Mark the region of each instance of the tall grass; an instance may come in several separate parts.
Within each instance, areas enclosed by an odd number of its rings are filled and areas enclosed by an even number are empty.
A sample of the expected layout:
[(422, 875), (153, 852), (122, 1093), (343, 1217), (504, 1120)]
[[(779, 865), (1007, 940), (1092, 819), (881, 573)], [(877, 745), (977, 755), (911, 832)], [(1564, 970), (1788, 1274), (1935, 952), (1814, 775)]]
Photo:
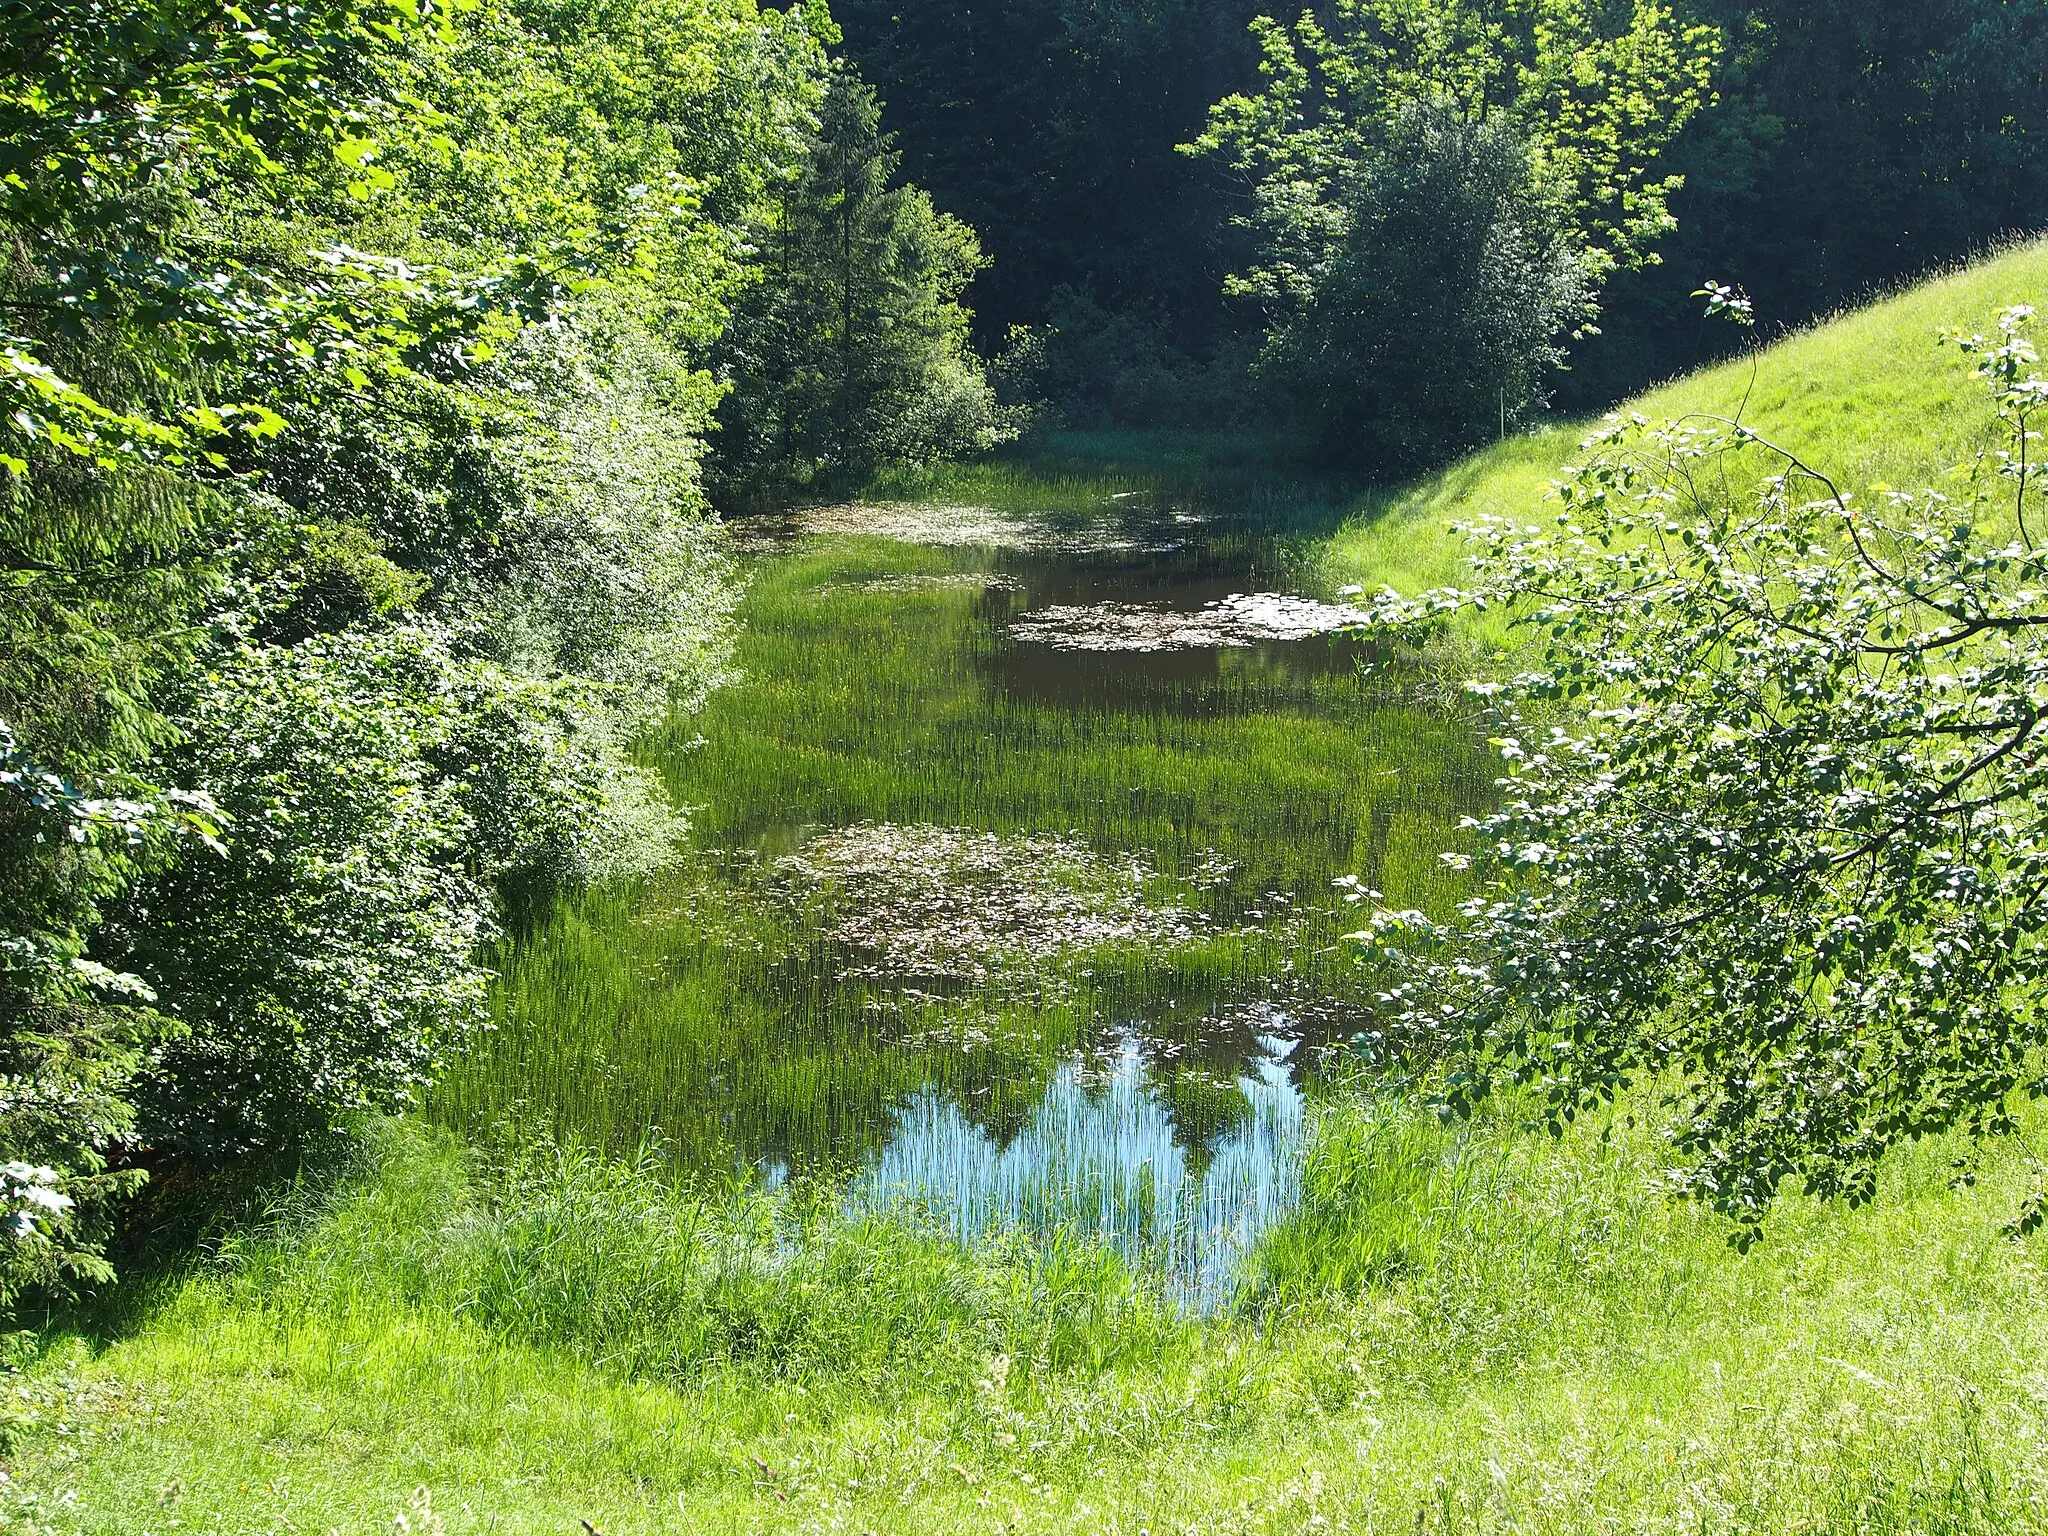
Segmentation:
[(1188, 1327), (1156, 1288), (1138, 1284), (1113, 1250), (1055, 1226), (990, 1228), (968, 1243), (862, 1210), (825, 1187), (764, 1191), (754, 1184), (684, 1175), (654, 1146), (620, 1159), (527, 1124), (474, 1151), (405, 1122), (370, 1125), (360, 1157), (335, 1193), (312, 1188), (228, 1245), (222, 1256), (224, 1295), (282, 1316), (344, 1315), (405, 1308), (469, 1319), (494, 1337), (564, 1354), (605, 1373), (684, 1384), (728, 1377), (818, 1383), (887, 1396), (969, 1383), (993, 1354), (1012, 1353), (1029, 1369), (1062, 1372), (1084, 1357), (1093, 1369), (1153, 1355)]
[[(1401, 905), (1440, 906), (1458, 889), (1438, 857), (1491, 792), (1491, 768), (1465, 724), (1340, 657), (1328, 665), (1228, 654), (1147, 681), (1147, 658), (1109, 658), (1117, 688), (1087, 692), (1088, 662), (1064, 657), (1058, 689), (1038, 691), (1007, 671), (999, 608), (973, 589), (863, 590), (875, 581), (986, 570), (997, 556), (839, 537), (769, 559), (755, 573), (735, 685), (648, 750), (680, 802), (691, 805), (699, 847), (737, 850), (728, 861), (566, 903), (517, 938), (503, 954), (493, 1030), (450, 1069), (434, 1111), (453, 1124), (481, 1127), (522, 1103), (540, 1106), (573, 1133), (622, 1152), (659, 1133), (688, 1166), (731, 1168), (735, 1162), (843, 1171), (878, 1153), (890, 1133), (890, 1107), (929, 1084), (1002, 1137), (1021, 1126), (1060, 1063), (1135, 1023), (1176, 1050), (1154, 1062), (1183, 1132), (1199, 1146), (1243, 1101), (1231, 1083), (1253, 1041), (1228, 1060), (1196, 1025), (1223, 1006), (1267, 995), (1274, 981), (1362, 1025), (1370, 999), (1340, 960), (1334, 878), (1354, 874)], [(771, 863), (812, 831), (867, 821), (973, 827), (1002, 833), (1077, 835), (1105, 856), (1137, 856), (1155, 872), (1148, 894), (1204, 913), (1211, 928), (1178, 945), (1093, 947), (937, 995), (871, 976), (844, 978), (846, 956), (820, 940), (817, 915), (777, 882)]]
[(1459, 1130), (1338, 1095), (1319, 1107), (1300, 1213), (1265, 1242), (1257, 1285), (1236, 1310), (1204, 1324), (1162, 1305), (1105, 1246), (1014, 1234), (971, 1248), (899, 1224), (851, 1221), (834, 1201), (741, 1193), (560, 1146), (491, 1160), (404, 1126), (371, 1137), (358, 1168), (163, 1297), (133, 1336), (91, 1346), (52, 1338), (14, 1386), (19, 1423), (0, 1509), (58, 1531), (384, 1529), (423, 1485), (451, 1531), (554, 1531), (583, 1518), (615, 1536), (646, 1531), (1303, 1531), (1985, 1533), (2048, 1530), (2048, 1279), (2039, 1238), (2013, 1243), (1999, 1226), (2036, 1174), (2024, 1143), (1992, 1149), (1971, 1188), (1955, 1188), (1952, 1145), (1929, 1145), (1888, 1162), (1876, 1206), (1855, 1212), (1791, 1201), (1763, 1247), (1737, 1256), (1707, 1212), (1670, 1204), (1656, 1188), (1657, 1100), (1647, 1093), (1555, 1143), (1523, 1135), (1512, 1111)]
[[(1239, 894), (1325, 895), (1335, 874), (1359, 874), (1424, 902), (1442, 878), (1433, 853), (1426, 866), (1411, 855), (1416, 842), (1445, 846), (1460, 818), (1491, 794), (1492, 767), (1461, 722), (1404, 700), (1346, 662), (1326, 670), (1262, 664), (1257, 652), (1175, 657), (1147, 690), (1143, 658), (1061, 658), (1058, 692), (1042, 693), (1004, 664), (993, 621), (976, 594), (958, 591), (866, 595), (845, 585), (857, 577), (931, 570), (942, 551), (839, 544), (762, 570), (749, 599), (739, 665), (744, 679), (657, 752), (673, 792), (697, 810), (698, 837), (709, 844), (775, 844), (798, 828), (869, 820), (979, 826), (1000, 831), (1079, 832), (1104, 852), (1146, 850), (1172, 871), (1217, 853), (1234, 866)], [(1124, 689), (1090, 698), (1085, 686), (1090, 666), (1117, 667)]]

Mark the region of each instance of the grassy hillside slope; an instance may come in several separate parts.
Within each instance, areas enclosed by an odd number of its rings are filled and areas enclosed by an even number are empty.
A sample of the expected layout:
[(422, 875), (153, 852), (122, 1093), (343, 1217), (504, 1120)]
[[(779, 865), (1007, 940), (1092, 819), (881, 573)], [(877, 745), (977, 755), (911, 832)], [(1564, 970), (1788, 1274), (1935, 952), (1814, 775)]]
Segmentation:
[[(1998, 310), (2017, 304), (2048, 305), (2048, 241), (2031, 243), (1792, 336), (1756, 355), (1696, 373), (1651, 391), (1618, 409), (1656, 419), (1692, 414), (1734, 415), (1853, 489), (1932, 485), (1990, 440), (1985, 393), (1961, 353), (1937, 344), (1946, 329), (1991, 330)], [(1450, 522), (1486, 515), (1526, 516), (1540, 507), (1549, 486), (1594, 423), (1580, 420), (1509, 439), (1389, 495), (1372, 498), (1334, 540), (1328, 557), (1331, 579), (1411, 592), (1458, 582), (1463, 572), (1458, 542), (1445, 532)]]

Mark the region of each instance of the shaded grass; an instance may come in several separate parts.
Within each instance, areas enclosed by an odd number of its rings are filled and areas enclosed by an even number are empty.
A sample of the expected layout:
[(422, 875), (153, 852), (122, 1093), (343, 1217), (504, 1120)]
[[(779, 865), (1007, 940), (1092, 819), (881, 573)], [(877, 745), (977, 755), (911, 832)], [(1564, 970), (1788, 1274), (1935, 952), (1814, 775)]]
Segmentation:
[(984, 461), (938, 465), (879, 478), (864, 490), (863, 499), (965, 504), (1028, 512), (1054, 509), (1075, 512), (1099, 509), (1114, 499), (1181, 506), (1217, 520), (1250, 522), (1268, 536), (1326, 537), (1355, 508), (1366, 483), (1356, 475), (1321, 470), (1292, 442), (1267, 436), (1193, 433), (1109, 431), (1053, 433)]

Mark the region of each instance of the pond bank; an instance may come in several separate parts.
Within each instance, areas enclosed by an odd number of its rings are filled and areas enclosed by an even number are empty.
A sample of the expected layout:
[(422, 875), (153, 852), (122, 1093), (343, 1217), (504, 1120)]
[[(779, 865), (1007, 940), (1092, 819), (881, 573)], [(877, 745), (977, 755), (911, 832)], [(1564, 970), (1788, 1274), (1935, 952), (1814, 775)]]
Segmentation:
[[(2048, 1532), (2048, 1237), (2014, 1242), (2001, 1225), (2037, 1181), (2046, 1124), (1993, 1147), (1957, 1182), (1958, 1144), (1931, 1143), (1890, 1159), (1874, 1208), (1819, 1208), (1797, 1196), (1738, 1256), (1712, 1216), (1664, 1197), (1659, 1100), (1646, 1089), (1556, 1140), (1530, 1137), (1512, 1103), (1450, 1129), (1347, 1076), (1340, 1058), (1316, 1070), (1369, 1002), (1329, 955), (1336, 873), (1435, 881), (1443, 714), (1350, 668), (1257, 664), (1254, 648), (1019, 659), (1000, 617), (1035, 603), (1153, 602), (1052, 584), (986, 546), (922, 547), (845, 535), (760, 552), (745, 680), (656, 749), (715, 860), (633, 891), (589, 897), (544, 917), (507, 954), (498, 1036), (449, 1082), (445, 1119), (473, 1128), (523, 1116), (524, 1134), (466, 1145), (423, 1121), (368, 1128), (357, 1157), (279, 1194), (215, 1259), (158, 1279), (112, 1318), (14, 1340), (0, 1511), (37, 1532)], [(1231, 1290), (1235, 1304), (1201, 1316), (1147, 1252), (1071, 1224), (982, 1220), (996, 1205), (1072, 1207), (1074, 1167), (1104, 1186), (1145, 1165), (1286, 1197)], [(984, 1191), (925, 1224), (871, 1217), (860, 1195), (910, 1186)], [(1290, 1128), (1282, 1085), (1301, 1095), (1295, 1186), (1232, 1175)], [(1184, 602), (1289, 587), (1237, 567)], [(1062, 1164), (1045, 1149), (1063, 1135), (1139, 1158)], [(1118, 1222), (1161, 1207), (1144, 1189), (1110, 1202)]]

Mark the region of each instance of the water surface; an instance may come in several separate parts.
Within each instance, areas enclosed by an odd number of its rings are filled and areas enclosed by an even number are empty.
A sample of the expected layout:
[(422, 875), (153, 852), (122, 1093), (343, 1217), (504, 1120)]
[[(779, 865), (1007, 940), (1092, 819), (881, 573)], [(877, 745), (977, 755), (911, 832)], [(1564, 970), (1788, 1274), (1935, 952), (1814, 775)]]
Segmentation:
[(649, 749), (692, 818), (697, 854), (669, 877), (567, 901), (507, 947), (493, 1033), (449, 1078), (441, 1111), (472, 1125), (522, 1105), (614, 1146), (657, 1135), (688, 1165), (765, 1177), (838, 1178), (851, 1207), (897, 1209), (974, 1242), (1006, 1226), (1065, 1231), (1108, 1241), (1196, 1306), (1225, 1295), (1240, 1258), (1295, 1197), (1305, 1106), (1320, 1063), (1370, 1019), (1371, 1000), (1340, 939), (1359, 919), (1332, 883), (1351, 875), (1395, 905), (1441, 905), (1456, 889), (1440, 858), (1490, 791), (1491, 768), (1437, 694), (1341, 635), (1109, 650), (1061, 641), (1099, 609), (1129, 636), (1267, 593), (1341, 604), (1318, 584), (1312, 541), (1278, 538), (1212, 504), (1068, 495), (1022, 512), (963, 507), (843, 508), (735, 528), (751, 582), (735, 684)]

